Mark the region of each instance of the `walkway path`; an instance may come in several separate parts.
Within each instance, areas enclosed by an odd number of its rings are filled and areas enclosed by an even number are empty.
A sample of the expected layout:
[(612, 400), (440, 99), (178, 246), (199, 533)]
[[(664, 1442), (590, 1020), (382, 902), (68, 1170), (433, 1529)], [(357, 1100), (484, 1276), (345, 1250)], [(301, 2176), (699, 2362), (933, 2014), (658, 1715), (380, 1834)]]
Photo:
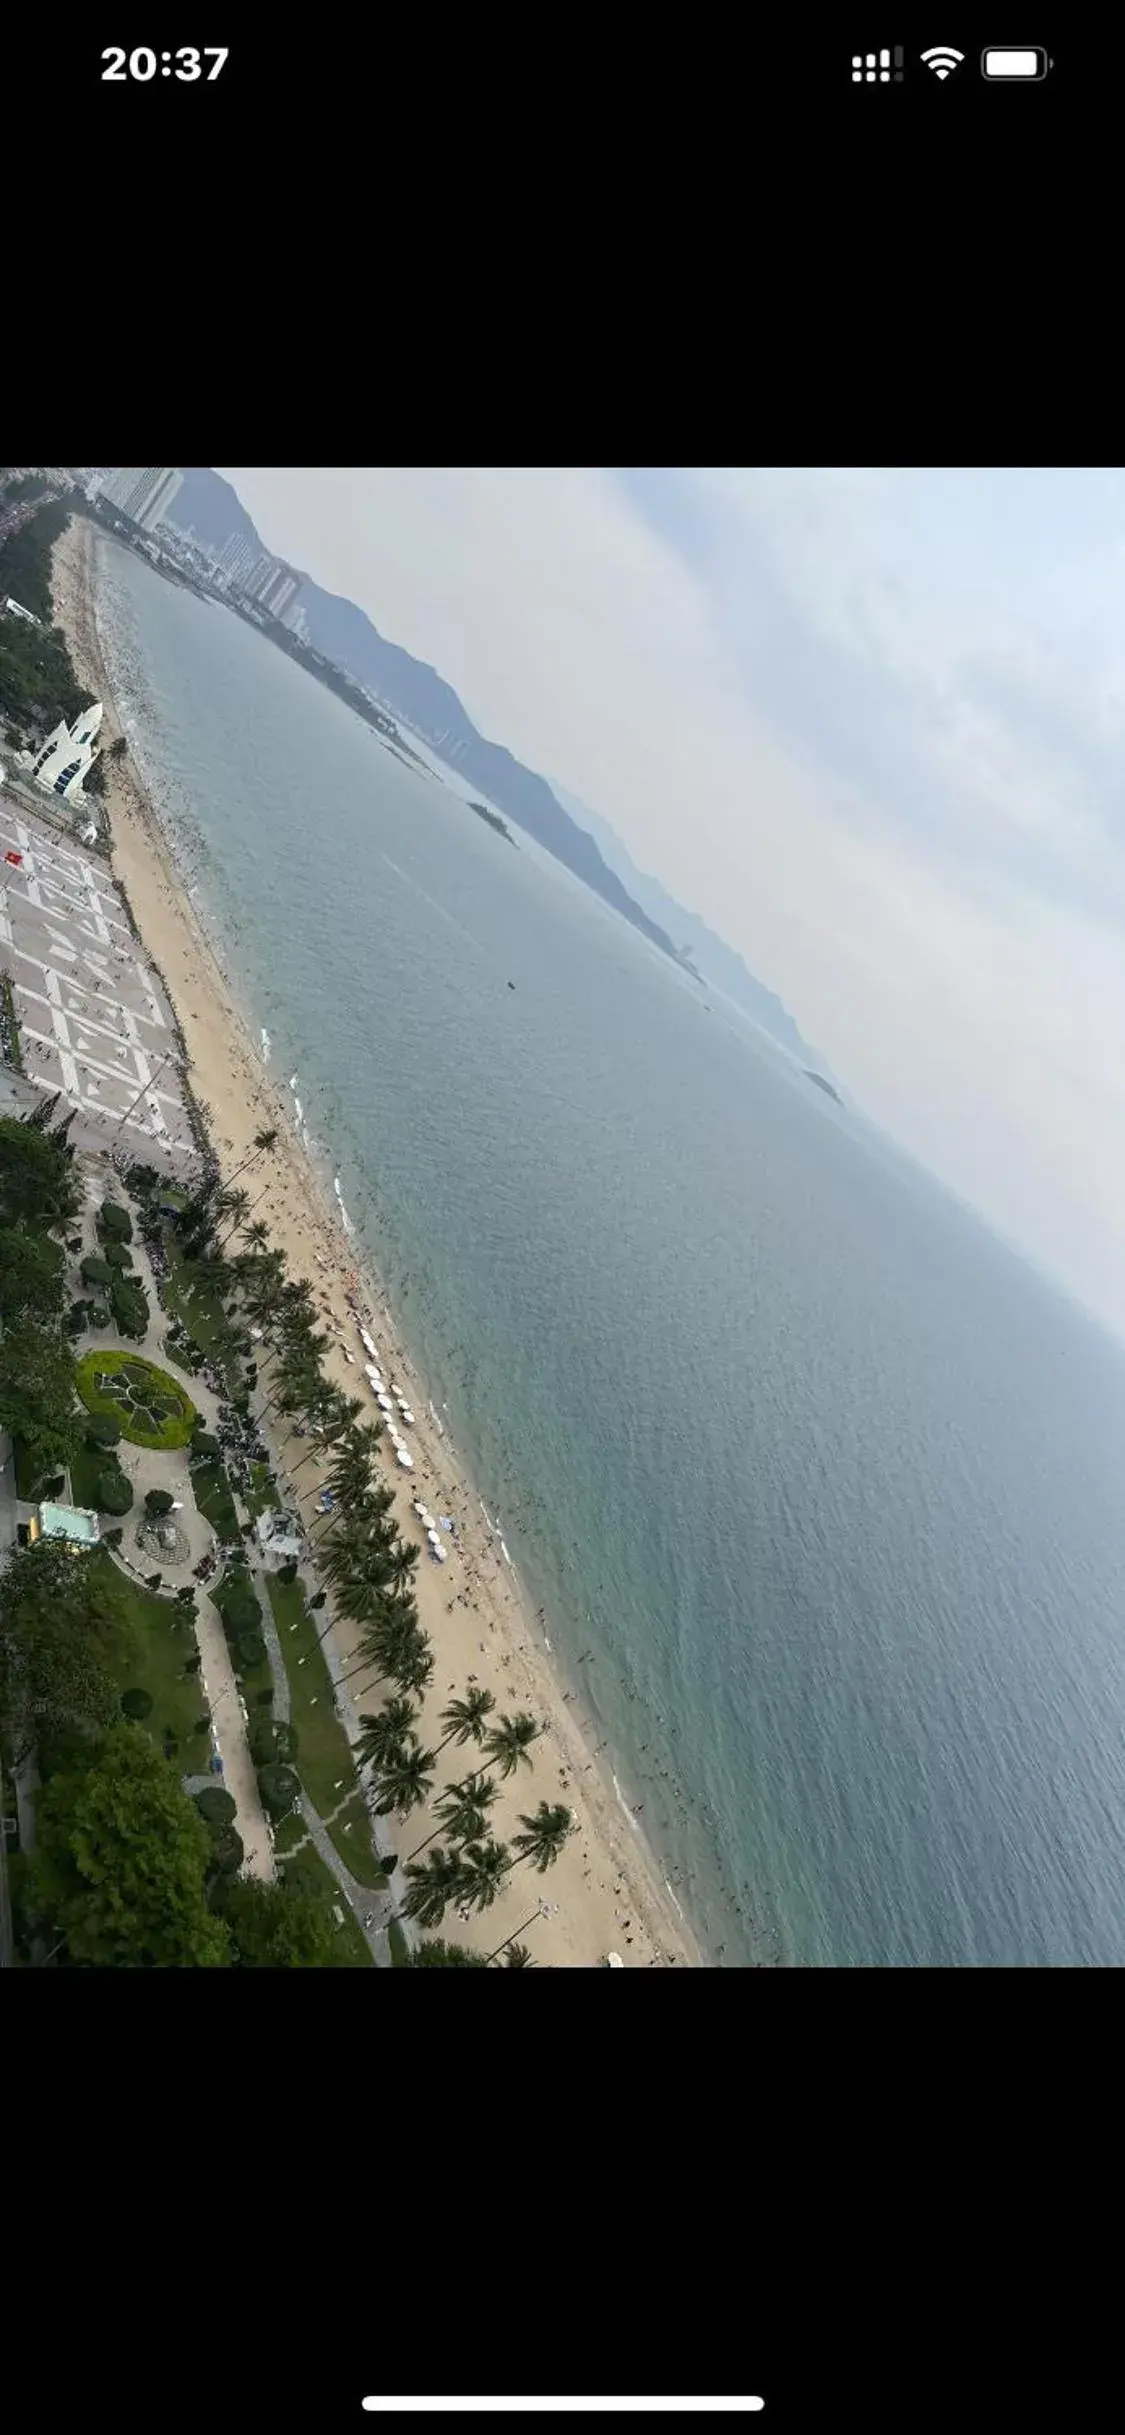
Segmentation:
[(362, 1886), (354, 1879), (341, 1858), (319, 1816), (302, 1792), (299, 1805), (311, 1840), (320, 1856), (329, 1868), (347, 1899), (378, 1966), (391, 1966), (392, 1959), (387, 1932), (390, 1919), (395, 1913), (395, 1899), (390, 1890), (381, 1891)]

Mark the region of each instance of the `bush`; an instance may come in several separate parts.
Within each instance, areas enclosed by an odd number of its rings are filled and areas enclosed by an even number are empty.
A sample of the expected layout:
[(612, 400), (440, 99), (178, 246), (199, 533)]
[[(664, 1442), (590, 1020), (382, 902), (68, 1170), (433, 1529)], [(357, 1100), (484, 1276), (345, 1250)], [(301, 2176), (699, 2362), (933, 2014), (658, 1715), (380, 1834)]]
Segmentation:
[(110, 1307), (121, 1333), (136, 1340), (142, 1339), (148, 1332), (150, 1315), (148, 1302), (142, 1288), (132, 1279), (116, 1278), (110, 1289), (109, 1299)]
[(87, 1300), (75, 1300), (69, 1307), (64, 1323), (66, 1331), (69, 1335), (76, 1337), (83, 1333), (88, 1323), (88, 1315), (92, 1306)]
[(274, 1689), (272, 1684), (259, 1691), (256, 1695), (257, 1704), (264, 1707), (272, 1705), (274, 1698)]
[(125, 1244), (111, 1239), (105, 1244), (104, 1257), (107, 1265), (120, 1273), (133, 1268), (131, 1255)]
[(47, 1479), (44, 1488), (44, 1497), (46, 1501), (56, 1500), (62, 1493), (65, 1486), (65, 1474), (58, 1473)]
[(73, 1255), (76, 1254), (81, 1250), (82, 1244), (82, 1238), (80, 1234), (67, 1239), (66, 1246), (67, 1252)]
[(141, 1722), (151, 1714), (154, 1702), (148, 1691), (141, 1687), (127, 1688), (122, 1694), (120, 1702), (123, 1713), (135, 1722)]
[(319, 1589), (308, 1601), (310, 1610), (317, 1611), (323, 1608), (326, 1603), (327, 1593), (324, 1589)]
[(114, 1514), (123, 1514), (129, 1511), (133, 1505), (134, 1495), (132, 1484), (119, 1466), (108, 1467), (98, 1475), (96, 1490), (98, 1510)]
[(268, 1654), (265, 1641), (260, 1634), (251, 1631), (231, 1639), (231, 1651), (236, 1672), (249, 1673), (268, 1661)]
[(169, 1491), (157, 1487), (146, 1492), (144, 1501), (147, 1512), (154, 1516), (167, 1515), (172, 1509), (174, 1499)]
[(229, 1792), (218, 1786), (212, 1786), (195, 1795), (195, 1805), (205, 1822), (220, 1825), (232, 1823), (237, 1813), (237, 1805)]
[(107, 1261), (97, 1255), (88, 1255), (81, 1263), (80, 1273), (84, 1282), (89, 1285), (107, 1288), (111, 1284), (113, 1272)]
[(192, 1433), (190, 1454), (191, 1460), (217, 1457), (221, 1451), (218, 1439), (204, 1430)]
[(168, 1724), (165, 1728), (162, 1747), (165, 1758), (171, 1760), (177, 1755), (179, 1747), (178, 1739), (172, 1727)]
[(107, 1305), (96, 1301), (90, 1306), (89, 1325), (91, 1329), (100, 1329), (108, 1326), (110, 1314)]
[(296, 1580), (298, 1567), (296, 1559), (290, 1559), (285, 1561), (279, 1569), (279, 1577), (281, 1581), (291, 1583)]
[(221, 1599), (216, 1599), (225, 1620), (233, 1630), (252, 1629), (262, 1620), (262, 1607), (246, 1577), (240, 1577), (229, 1585)]
[(123, 1532), (121, 1526), (114, 1526), (103, 1534), (103, 1544), (113, 1548), (120, 1547), (123, 1536)]
[(151, 1590), (155, 1591), (159, 1589), (162, 1581), (162, 1574), (159, 1570), (146, 1577), (146, 1586)]
[(210, 1830), (212, 1835), (212, 1865), (222, 1875), (236, 1874), (243, 1864), (245, 1856), (244, 1845), (236, 1829), (231, 1824), (215, 1830)]
[(107, 1201), (102, 1204), (97, 1221), (98, 1231), (104, 1236), (114, 1238), (122, 1243), (129, 1243), (133, 1238), (133, 1225), (128, 1211), (120, 1205)]
[(117, 1447), (121, 1441), (121, 1429), (109, 1415), (94, 1415), (89, 1418), (86, 1429), (86, 1443), (94, 1450), (111, 1450)]
[(276, 1762), (258, 1770), (258, 1781), (264, 1808), (268, 1817), (275, 1821), (281, 1818), (293, 1805), (299, 1791), (298, 1778), (292, 1769)]

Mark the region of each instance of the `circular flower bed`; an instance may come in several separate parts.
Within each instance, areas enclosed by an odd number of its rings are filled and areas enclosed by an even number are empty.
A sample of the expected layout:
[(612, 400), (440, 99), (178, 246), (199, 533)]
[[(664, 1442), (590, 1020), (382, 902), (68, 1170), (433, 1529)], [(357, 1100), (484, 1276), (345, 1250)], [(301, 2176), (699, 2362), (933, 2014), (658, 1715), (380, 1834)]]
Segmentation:
[(114, 1418), (126, 1439), (141, 1446), (160, 1450), (187, 1445), (196, 1419), (195, 1409), (182, 1386), (167, 1372), (138, 1356), (96, 1349), (82, 1356), (76, 1367), (76, 1385), (83, 1402), (91, 1412)]

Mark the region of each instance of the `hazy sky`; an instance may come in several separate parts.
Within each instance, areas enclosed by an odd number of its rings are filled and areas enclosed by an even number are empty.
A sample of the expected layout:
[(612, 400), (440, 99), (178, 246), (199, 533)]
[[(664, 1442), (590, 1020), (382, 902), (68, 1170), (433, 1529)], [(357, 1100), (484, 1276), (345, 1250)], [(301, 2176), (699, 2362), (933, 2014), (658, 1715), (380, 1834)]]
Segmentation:
[(383, 633), (441, 671), (484, 732), (585, 799), (615, 826), (637, 860), (740, 950), (871, 1116), (1125, 1333), (1125, 476), (1115, 471), (440, 471), (226, 469), (269, 548), (363, 606)]

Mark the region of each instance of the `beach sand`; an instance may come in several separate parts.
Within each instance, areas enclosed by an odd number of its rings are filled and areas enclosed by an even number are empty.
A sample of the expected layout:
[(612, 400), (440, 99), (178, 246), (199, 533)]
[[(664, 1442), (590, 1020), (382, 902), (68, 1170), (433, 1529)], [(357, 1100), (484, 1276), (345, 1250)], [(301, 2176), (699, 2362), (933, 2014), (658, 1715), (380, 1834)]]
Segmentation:
[[(277, 1148), (243, 1180), (293, 1274), (316, 1284), (320, 1320), (338, 1338), (325, 1366), (338, 1386), (368, 1403), (363, 1348), (345, 1294), (349, 1277), (379, 1350), (383, 1378), (399, 1383), (417, 1422), (406, 1434), (416, 1460), (413, 1475), (398, 1470), (389, 1445), (384, 1468), (396, 1492), (396, 1517), (403, 1536), (424, 1546), (415, 1582), (419, 1614), (435, 1650), (435, 1675), (419, 1730), (431, 1748), (442, 1738), (438, 1711), (471, 1680), (493, 1692), (498, 1710), (530, 1709), (544, 1728), (531, 1768), (505, 1784), (493, 1815), (495, 1834), (506, 1841), (541, 1799), (566, 1802), (577, 1826), (559, 1861), (542, 1877), (521, 1864), (491, 1911), (467, 1921), (448, 1911), (439, 1932), (482, 1952), (492, 1951), (545, 1900), (551, 1915), (533, 1919), (523, 1938), (539, 1966), (594, 1966), (615, 1950), (627, 1966), (701, 1965), (703, 1958), (644, 1841), (614, 1792), (606, 1754), (596, 1755), (543, 1647), (544, 1630), (485, 1525), (480, 1500), (449, 1441), (433, 1422), (426, 1392), (389, 1317), (384, 1292), (345, 1236), (336, 1205), (301, 1146), (287, 1093), (273, 1081), (229, 983), (202, 930), (131, 757), (104, 763), (114, 872), (123, 883), (144, 943), (161, 970), (185, 1039), (195, 1097), (206, 1111), (214, 1148), (226, 1177), (250, 1154), (254, 1132), (269, 1123), (280, 1129)], [(66, 630), (77, 674), (105, 704), (104, 745), (120, 734), (95, 627), (91, 581), (94, 533), (76, 517), (56, 547), (53, 578), (56, 621)], [(459, 1524), (458, 1546), (444, 1566), (430, 1559), (411, 1496)], [(406, 1819), (381, 1821), (380, 1843), (406, 1854), (433, 1829), (430, 1806)], [(438, 1762), (438, 1783), (469, 1773), (474, 1752), (450, 1743)], [(374, 1709), (390, 1689), (359, 1673), (346, 1686), (359, 1710)], [(313, 1513), (320, 1477), (310, 1461), (292, 1484), (307, 1522)], [(356, 1628), (338, 1621), (334, 1637), (346, 1671), (355, 1661)], [(282, 1450), (282, 1476), (309, 1446), (291, 1438)]]

